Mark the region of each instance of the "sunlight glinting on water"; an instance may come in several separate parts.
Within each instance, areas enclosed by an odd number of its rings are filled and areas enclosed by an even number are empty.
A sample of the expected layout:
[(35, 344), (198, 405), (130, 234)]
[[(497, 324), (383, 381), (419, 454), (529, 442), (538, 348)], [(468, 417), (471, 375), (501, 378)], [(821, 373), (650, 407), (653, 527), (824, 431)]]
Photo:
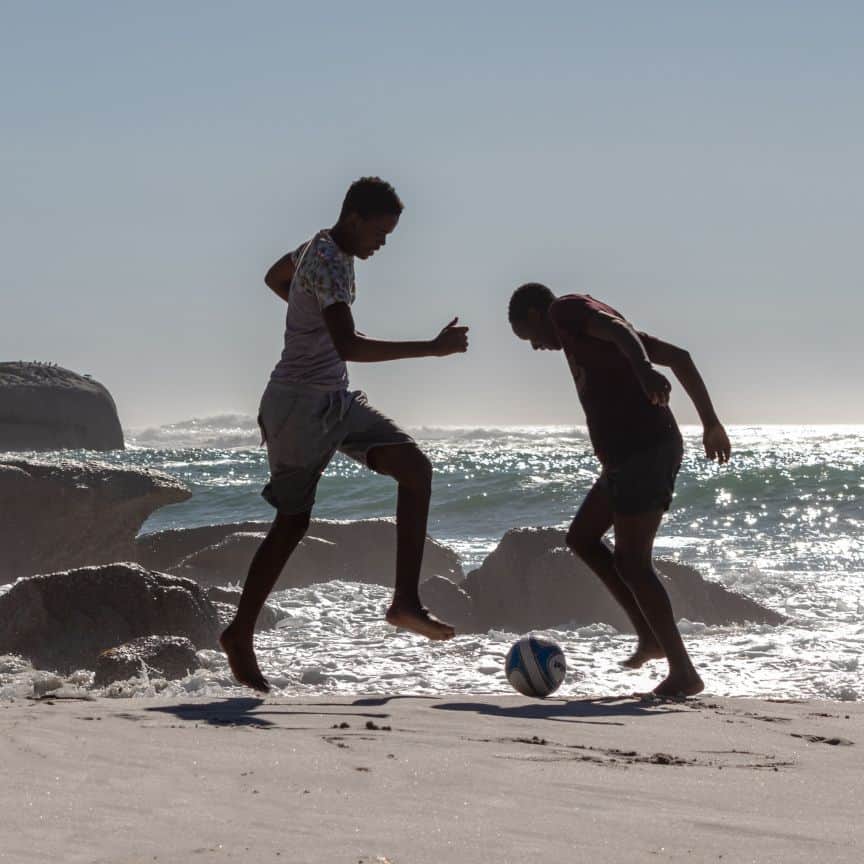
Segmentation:
[[(758, 427), (730, 428), (735, 453), (731, 464), (721, 468), (703, 459), (698, 430), (684, 427), (686, 451), (673, 508), (658, 534), (657, 553), (694, 566), (703, 574), (790, 617), (782, 626), (706, 627), (698, 622), (681, 622), (688, 645), (712, 693), (864, 699), (864, 672), (858, 664), (864, 647), (864, 427)], [(278, 594), (273, 598), (290, 615), (278, 629), (257, 636), (264, 667), (281, 692), (507, 692), (502, 659), (516, 634), (494, 632), (460, 637), (443, 646), (392, 632), (380, 619), (389, 594), (385, 587), (334, 582)], [(531, 525), (567, 525), (598, 472), (584, 429), (557, 427), (513, 429), (415, 429), (415, 434), (436, 470), (429, 533), (456, 550), (467, 570), (479, 564), (509, 528)], [(258, 495), (268, 473), (253, 420), (232, 415), (134, 434), (128, 452), (98, 455), (103, 462), (165, 470), (190, 485), (193, 499), (154, 513), (145, 530), (270, 518), (272, 512)], [(603, 625), (573, 630), (564, 622), (551, 634), (565, 649), (571, 669), (561, 695), (642, 690), (661, 676), (661, 663), (635, 674), (616, 665), (632, 646), (632, 638)], [(341, 457), (333, 461), (320, 485), (316, 517), (351, 519), (393, 514), (396, 499), (392, 483)], [(235, 692), (222, 656), (202, 651), (205, 668), (183, 682), (166, 685), (166, 692)], [(136, 682), (127, 692), (155, 693), (153, 682)]]

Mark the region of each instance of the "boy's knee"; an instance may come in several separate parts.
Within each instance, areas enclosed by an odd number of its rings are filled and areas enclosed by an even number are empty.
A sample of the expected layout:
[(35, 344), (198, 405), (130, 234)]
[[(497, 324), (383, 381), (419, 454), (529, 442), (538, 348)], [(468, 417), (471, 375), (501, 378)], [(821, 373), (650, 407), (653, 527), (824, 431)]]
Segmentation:
[(646, 561), (642, 555), (638, 555), (628, 551), (616, 549), (614, 555), (614, 560), (616, 571), (623, 582), (628, 585), (643, 582), (648, 574), (652, 572), (650, 559)]
[(425, 454), (419, 450), (414, 450), (397, 480), (400, 484), (418, 492), (431, 493), (432, 475), (433, 471), (431, 462)]
[(276, 518), (274, 526), (277, 530), (279, 536), (288, 540), (292, 540), (299, 541), (305, 535), (309, 528), (311, 521), (311, 512), (303, 512), (305, 513), (287, 515), (279, 513)]

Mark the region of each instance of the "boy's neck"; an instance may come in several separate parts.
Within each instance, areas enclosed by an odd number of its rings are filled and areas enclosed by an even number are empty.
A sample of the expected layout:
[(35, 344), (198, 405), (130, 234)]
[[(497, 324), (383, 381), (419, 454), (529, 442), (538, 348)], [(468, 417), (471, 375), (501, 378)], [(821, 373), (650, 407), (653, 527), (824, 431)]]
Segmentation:
[(342, 252), (350, 256), (354, 255), (353, 247), (349, 238), (346, 234), (345, 228), (338, 222), (328, 231), (333, 241)]

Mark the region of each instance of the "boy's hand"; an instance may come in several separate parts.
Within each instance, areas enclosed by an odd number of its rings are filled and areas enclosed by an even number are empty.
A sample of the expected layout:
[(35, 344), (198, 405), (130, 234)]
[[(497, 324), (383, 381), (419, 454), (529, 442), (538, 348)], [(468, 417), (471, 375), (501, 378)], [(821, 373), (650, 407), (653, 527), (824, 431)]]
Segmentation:
[(662, 406), (668, 405), (671, 386), (667, 378), (656, 370), (650, 364), (646, 364), (639, 373), (639, 381), (645, 393), (649, 400), (653, 405)]
[(459, 317), (455, 317), (449, 324), (444, 327), (436, 338), (432, 340), (432, 355), (437, 356), (445, 356), (456, 353), (465, 353), (468, 347), (467, 326), (457, 326)]
[(719, 421), (705, 427), (703, 437), (703, 441), (706, 457), (713, 460), (716, 459), (719, 464), (724, 464), (728, 462), (731, 454), (731, 445), (725, 429)]

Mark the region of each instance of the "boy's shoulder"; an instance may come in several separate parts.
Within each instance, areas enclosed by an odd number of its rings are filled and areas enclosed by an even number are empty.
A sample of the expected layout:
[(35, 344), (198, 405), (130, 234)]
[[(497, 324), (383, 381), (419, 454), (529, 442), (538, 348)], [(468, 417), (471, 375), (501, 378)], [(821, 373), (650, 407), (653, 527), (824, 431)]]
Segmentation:
[(345, 267), (352, 262), (352, 258), (340, 249), (326, 229), (321, 229), (311, 239), (303, 242), (291, 253), (296, 264), (301, 259), (316, 259), (331, 264), (339, 264)]
[(300, 283), (306, 283), (307, 288), (323, 281), (333, 281), (353, 283), (354, 277), (353, 257), (342, 251), (326, 230), (322, 230), (291, 253), (292, 259), (296, 267)]
[(550, 307), (550, 314), (554, 322), (560, 326), (580, 324), (593, 312), (597, 312), (614, 317), (624, 319), (623, 315), (614, 308), (588, 294), (568, 294), (555, 298)]
[(295, 285), (298, 296), (312, 297), (321, 309), (335, 302), (353, 303), (355, 295), (355, 277), (353, 263), (353, 257), (342, 251), (332, 238), (328, 230), (321, 230), (291, 253), (296, 270)]

